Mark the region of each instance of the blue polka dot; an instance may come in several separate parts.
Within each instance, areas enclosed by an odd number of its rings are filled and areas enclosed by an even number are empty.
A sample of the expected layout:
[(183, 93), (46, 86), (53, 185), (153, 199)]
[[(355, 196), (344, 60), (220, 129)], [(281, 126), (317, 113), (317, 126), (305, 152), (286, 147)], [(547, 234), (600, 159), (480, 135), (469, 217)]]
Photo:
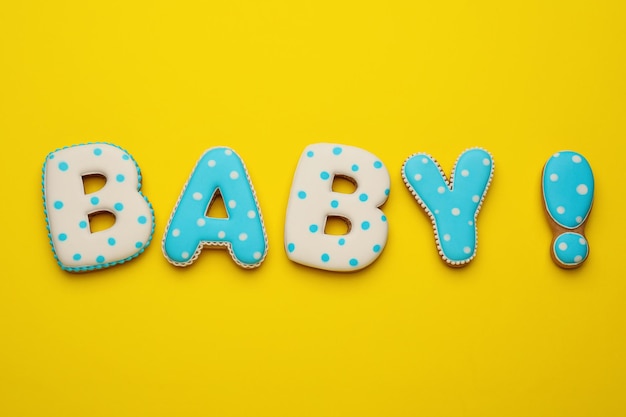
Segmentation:
[(73, 255), (73, 260), (78, 261), (82, 258), (81, 254), (77, 253)]
[(298, 193), (298, 197), (301, 199), (305, 199), (307, 195), (305, 191), (299, 191)]
[(291, 254), (295, 249), (295, 244), (293, 243), (289, 243), (287, 247), (287, 249)]
[(54, 159), (55, 155), (53, 154), (52, 153), (49, 157), (49, 159)]
[(328, 172), (324, 171), (322, 171), (320, 175), (320, 178), (324, 180), (326, 180), (330, 178), (330, 174)]
[(54, 207), (55, 209), (59, 209), (63, 208), (64, 205), (62, 201), (55, 201), (54, 203)]
[(377, 253), (381, 250), (381, 246), (377, 244), (373, 246), (373, 250), (376, 254)]
[(99, 202), (99, 198), (95, 196), (90, 199), (92, 205), (97, 205)]
[(313, 224), (309, 226), (309, 231), (313, 233), (317, 232), (318, 230), (318, 226), (314, 224)]
[(360, 201), (364, 202), (368, 200), (368, 195), (364, 193), (362, 194), (360, 194), (359, 199)]
[(368, 230), (370, 227), (370, 223), (368, 221), (364, 221), (363, 223), (362, 221), (361, 228), (364, 230)]
[(345, 244), (345, 240), (344, 238), (340, 238), (338, 241), (338, 243), (341, 247), (342, 246)]
[(324, 262), (328, 262), (330, 258), (328, 254), (326, 253), (324, 253), (323, 255), (322, 253), (321, 260)]
[(137, 243), (136, 241), (135, 247), (138, 249), (142, 247), (143, 245), (143, 243), (139, 241)]
[(146, 224), (147, 220), (148, 219), (144, 216), (139, 216), (137, 220), (138, 222), (138, 223), (142, 224)]
[(115, 203), (114, 208), (118, 211), (122, 211), (124, 207), (122, 203), (118, 202), (119, 203)]
[(116, 177), (116, 181), (121, 183), (122, 182), (125, 180), (125, 176), (122, 174), (118, 174)]
[(122, 157), (123, 160), (128, 160), (130, 159), (129, 155), (125, 154), (123, 154)]
[(384, 215), (382, 215), (381, 218), (382, 221), (385, 222), (387, 221), (387, 217)]
[(375, 161), (373, 165), (376, 169), (380, 169), (383, 165), (381, 161)]
[(388, 196), (390, 192), (390, 189), (385, 189), (385, 191), (384, 191), (386, 196)]
[(58, 239), (61, 241), (65, 241), (67, 239), (67, 235), (64, 233), (62, 233), (58, 235)]
[(349, 264), (354, 267), (358, 265), (358, 260), (354, 258), (352, 258), (351, 260), (350, 258)]
[(109, 237), (107, 241), (110, 246), (114, 246), (116, 244), (116, 240), (115, 239), (111, 237), (110, 239)]
[(58, 168), (62, 171), (67, 171), (69, 167), (69, 165), (65, 162), (61, 162), (58, 164)]
[(98, 156), (102, 155), (102, 149), (100, 148), (95, 148), (93, 152), (94, 154), (94, 155)]
[(359, 166), (355, 164), (353, 165), (352, 165), (351, 169), (353, 172), (357, 172), (359, 170)]
[(330, 204), (332, 208), (337, 208), (339, 204), (340, 203), (336, 200), (332, 200)]
[(96, 262), (101, 263), (103, 263), (105, 260), (104, 256), (100, 255), (96, 258)]
[(85, 221), (80, 221), (79, 223), (79, 227), (82, 229), (85, 229), (86, 228), (88, 223)]
[(340, 155), (342, 152), (342, 148), (340, 147), (335, 147), (333, 150), (333, 154), (336, 155)]
[(312, 151), (308, 151), (306, 155), (310, 158), (314, 156), (314, 152)]

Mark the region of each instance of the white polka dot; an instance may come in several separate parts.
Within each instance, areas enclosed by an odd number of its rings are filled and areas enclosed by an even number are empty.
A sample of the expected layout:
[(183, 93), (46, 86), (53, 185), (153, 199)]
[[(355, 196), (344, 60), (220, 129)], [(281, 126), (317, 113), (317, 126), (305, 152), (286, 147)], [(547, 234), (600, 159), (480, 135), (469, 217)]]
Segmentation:
[(478, 203), (480, 201), (480, 197), (478, 195), (474, 195), (472, 198), (472, 200), (474, 203)]
[(219, 231), (218, 234), (218, 238), (222, 239), (225, 238), (226, 235), (224, 231)]
[(225, 155), (229, 156), (232, 155), (232, 151), (229, 149), (228, 149), (224, 151)]
[(567, 250), (568, 249), (568, 245), (564, 242), (561, 242), (558, 246), (559, 249), (563, 251)]
[(490, 165), (490, 160), (488, 158), (484, 158), (482, 162), (483, 162), (483, 165), (488, 166)]
[(558, 152), (554, 154), (553, 157), (558, 158), (560, 155), (560, 153)]
[(182, 252), (181, 255), (183, 259), (188, 259), (189, 257), (189, 253), (185, 251), (186, 252)]
[(583, 219), (581, 216), (577, 216), (575, 219), (577, 223), (581, 223)]
[(562, 206), (558, 206), (556, 209), (557, 213), (560, 214), (564, 214), (565, 212), (565, 208)]
[(422, 158), (422, 162), (423, 164), (427, 164), (428, 163), (428, 159), (426, 158)]
[(453, 208), (451, 211), (452, 215), (457, 216), (460, 214), (460, 209), (458, 208)]
[(576, 187), (576, 192), (580, 195), (586, 195), (588, 192), (588, 188), (585, 184), (581, 184)]
[(441, 186), (437, 188), (437, 192), (440, 194), (443, 194), (445, 191), (445, 187)]
[(469, 175), (469, 171), (465, 169), (466, 170), (462, 170), (461, 172), (461, 176), (466, 177), (470, 176)]
[(579, 237), (579, 244), (584, 246), (587, 243), (585, 239), (581, 237), (580, 239)]
[(201, 218), (199, 218), (196, 223), (198, 227), (203, 227), (206, 223), (205, 219)]
[(471, 248), (466, 246), (466, 247), (463, 248), (463, 250), (465, 254), (469, 254), (471, 252)]
[(174, 229), (172, 232), (172, 236), (174, 237), (178, 237), (180, 234), (180, 230), (178, 229)]
[(215, 167), (216, 165), (216, 161), (214, 160), (209, 160), (208, 162), (208, 166), (211, 167)]
[(552, 173), (549, 177), (550, 181), (555, 182), (559, 179), (558, 175), (556, 173)]
[(237, 204), (235, 200), (231, 200), (228, 202), (228, 206), (231, 208), (235, 208)]
[(255, 211), (251, 210), (247, 213), (248, 218), (252, 219), (256, 217), (256, 215)]
[(202, 199), (203, 197), (203, 195), (199, 192), (194, 192), (192, 196), (194, 200), (198, 201)]
[(253, 257), (255, 260), (259, 260), (261, 257), (261, 253), (257, 251), (253, 253)]
[(468, 225), (471, 226), (473, 226), (473, 221), (469, 220), (471, 221), (468, 221)]
[(239, 236), (239, 240), (242, 241), (243, 241), (247, 240), (248, 236), (246, 233), (241, 233)]
[(414, 177), (415, 180), (417, 181), (421, 181), (422, 177), (422, 175), (420, 174), (416, 174)]
[(449, 242), (451, 238), (449, 234), (444, 234), (443, 236), (443, 240), (447, 242), (448, 240)]
[(582, 261), (582, 256), (578, 255), (574, 257), (574, 261), (577, 263)]
[(236, 171), (231, 171), (230, 176), (231, 179), (235, 180), (239, 178), (239, 173)]
[(439, 210), (437, 209), (435, 209), (434, 212), (435, 214), (439, 214)]
[(583, 160), (582, 159), (579, 155), (573, 155), (572, 157), (572, 161), (575, 163), (579, 163)]

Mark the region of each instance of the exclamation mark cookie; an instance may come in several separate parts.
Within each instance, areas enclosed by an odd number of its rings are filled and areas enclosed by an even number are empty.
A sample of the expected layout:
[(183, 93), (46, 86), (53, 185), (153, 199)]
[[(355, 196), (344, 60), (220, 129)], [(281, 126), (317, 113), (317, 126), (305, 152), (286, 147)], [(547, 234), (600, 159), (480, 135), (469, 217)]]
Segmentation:
[(581, 154), (571, 151), (561, 151), (550, 157), (544, 167), (542, 175), (542, 192), (545, 210), (553, 235), (551, 247), (551, 255), (554, 262), (562, 268), (575, 268), (581, 265), (588, 257), (589, 249), (587, 241), (584, 235), (584, 228), (592, 207), (594, 191), (594, 179), (592, 170), (588, 162)]

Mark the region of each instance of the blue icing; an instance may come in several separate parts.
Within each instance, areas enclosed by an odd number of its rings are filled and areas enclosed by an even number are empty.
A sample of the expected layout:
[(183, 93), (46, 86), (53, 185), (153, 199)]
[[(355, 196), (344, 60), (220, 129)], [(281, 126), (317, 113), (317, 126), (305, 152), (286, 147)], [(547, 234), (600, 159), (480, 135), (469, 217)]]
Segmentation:
[(542, 189), (545, 205), (548, 213), (557, 224), (568, 229), (574, 229), (581, 225), (586, 219), (591, 209), (594, 192), (594, 180), (593, 173), (589, 164), (583, 156), (575, 152), (569, 151), (563, 151), (553, 155), (547, 162), (544, 168), (542, 183)]
[(423, 205), (433, 220), (436, 235), (439, 240), (438, 245), (444, 257), (449, 261), (463, 263), (468, 262), (475, 254), (477, 233), (475, 221), (482, 200), (488, 188), (493, 171), (493, 163), (491, 155), (483, 149), (474, 148), (462, 153), (456, 163), (453, 175), (453, 183), (449, 187), (437, 164), (429, 155), (422, 153), (415, 154), (406, 161), (403, 168), (403, 175), (409, 187)]
[(577, 265), (583, 262), (587, 257), (589, 251), (587, 241), (583, 236), (577, 233), (568, 232), (560, 235), (555, 239), (553, 250), (554, 255), (562, 264), (569, 265)]
[[(219, 147), (208, 150), (201, 158), (194, 169), (172, 214), (163, 245), (168, 259), (176, 263), (189, 263), (204, 244), (215, 245), (229, 245), (234, 260), (244, 266), (257, 266), (265, 256), (267, 249), (265, 232), (255, 197), (243, 162), (237, 154), (227, 147)], [(205, 215), (214, 195), (219, 191), (225, 203), (228, 218), (212, 218)]]

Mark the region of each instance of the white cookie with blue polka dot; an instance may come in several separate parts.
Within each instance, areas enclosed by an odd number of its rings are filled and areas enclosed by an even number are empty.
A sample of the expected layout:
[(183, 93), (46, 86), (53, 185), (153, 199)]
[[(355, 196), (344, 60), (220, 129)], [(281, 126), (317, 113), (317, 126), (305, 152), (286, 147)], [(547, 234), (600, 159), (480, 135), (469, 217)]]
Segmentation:
[[(294, 262), (315, 268), (332, 271), (355, 271), (366, 267), (376, 260), (384, 248), (387, 240), (388, 228), (387, 218), (379, 208), (388, 198), (390, 183), (389, 173), (383, 163), (373, 154), (360, 148), (337, 144), (319, 143), (309, 145), (302, 154), (295, 172), (290, 193), (285, 224), (285, 248), (288, 258)], [(349, 220), (350, 229), (346, 235), (325, 234), (326, 222), (331, 215)], [(332, 187), (335, 176), (347, 178), (355, 183), (356, 189), (353, 193), (347, 194), (333, 191)]]
[[(91, 143), (64, 148), (51, 153), (47, 156), (43, 169), (43, 182), (44, 204), (50, 239), (54, 254), (62, 269), (73, 272), (81, 272), (104, 268), (125, 262), (139, 255), (149, 245), (154, 227), (154, 217), (152, 208), (146, 197), (141, 192), (141, 179), (139, 167), (127, 152), (113, 144), (101, 143)], [(91, 233), (88, 216), (99, 212), (109, 212), (115, 216), (115, 223), (108, 229)], [(102, 188), (92, 193), (85, 194), (83, 177), (96, 174), (106, 177), (106, 183)]]

